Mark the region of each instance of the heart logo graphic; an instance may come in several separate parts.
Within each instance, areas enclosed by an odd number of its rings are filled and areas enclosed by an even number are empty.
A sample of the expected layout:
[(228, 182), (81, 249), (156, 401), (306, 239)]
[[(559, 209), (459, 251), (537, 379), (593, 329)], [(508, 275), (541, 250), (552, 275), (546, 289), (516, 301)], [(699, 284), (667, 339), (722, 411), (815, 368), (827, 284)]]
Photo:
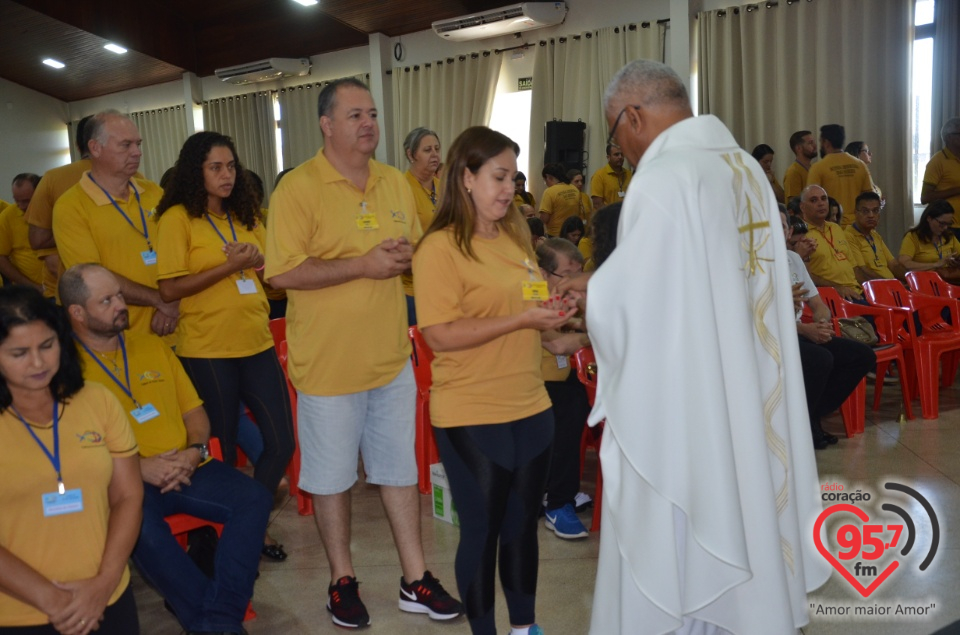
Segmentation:
[[(838, 504), (825, 509), (818, 517), (813, 530), (815, 545), (823, 557), (865, 598), (870, 596), (900, 565), (899, 561), (893, 560), (878, 574), (876, 566), (864, 565), (858, 560), (855, 564), (855, 572), (876, 576), (866, 587), (840, 560), (851, 560), (859, 556), (868, 562), (881, 557), (886, 549), (895, 547), (904, 525), (887, 525), (887, 530), (895, 532), (892, 540), (887, 544), (876, 535), (884, 531), (883, 525), (869, 523), (869, 515), (858, 507), (848, 504)], [(843, 512), (851, 513), (861, 520), (862, 528), (849, 524), (842, 526), (837, 533), (837, 541), (841, 548), (838, 553), (839, 559), (823, 544), (821, 531), (824, 523), (831, 515)], [(861, 551), (862, 546), (872, 547), (869, 551), (865, 549)]]

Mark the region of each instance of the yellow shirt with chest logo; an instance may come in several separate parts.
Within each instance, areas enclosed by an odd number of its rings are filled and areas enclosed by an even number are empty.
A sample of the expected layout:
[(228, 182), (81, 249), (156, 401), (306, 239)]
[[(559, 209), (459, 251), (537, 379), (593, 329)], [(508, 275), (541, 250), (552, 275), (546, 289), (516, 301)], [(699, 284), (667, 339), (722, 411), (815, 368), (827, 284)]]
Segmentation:
[[(158, 336), (148, 334), (142, 335), (127, 332), (124, 337), (126, 352), (126, 365), (121, 351), (102, 353), (87, 351), (78, 342), (78, 347), (83, 363), (84, 379), (105, 385), (119, 401), (134, 432), (141, 456), (150, 457), (173, 449), (182, 450), (187, 447), (187, 435), (182, 416), (203, 403), (174, 353)], [(138, 407), (113, 378), (111, 374), (125, 384), (125, 367), (129, 367), (131, 393), (141, 407), (151, 403), (160, 416), (139, 424), (129, 412)], [(106, 371), (92, 356), (97, 357), (111, 373)]]
[[(550, 407), (541, 372), (542, 347), (539, 332), (532, 328), (512, 332), (479, 346), (460, 351), (438, 352), (432, 364), (433, 384), (431, 389), (430, 412), (433, 425), (440, 427), (504, 423), (534, 415)], [(465, 318), (480, 318), (516, 315), (537, 304), (523, 298), (522, 283), (542, 280), (534, 259), (518, 246), (503, 232), (495, 239), (472, 238), (472, 246), (480, 261), (464, 256), (456, 246), (451, 228), (428, 235), (414, 255), (414, 274), (417, 281), (416, 306), (420, 329)]]
[(812, 274), (825, 279), (832, 283), (861, 289), (854, 272), (854, 267), (864, 265), (857, 252), (851, 249), (844, 231), (839, 225), (831, 222), (825, 222), (823, 230), (818, 229), (811, 225), (807, 237), (813, 239), (817, 244), (817, 249), (810, 255), (808, 263), (808, 270)]
[(870, 241), (854, 225), (848, 226), (845, 230), (850, 247), (859, 253), (863, 266), (886, 279), (895, 279), (894, 275), (887, 265), (894, 257), (880, 235), (876, 230), (870, 230)]
[(908, 231), (903, 238), (900, 249), (900, 255), (906, 255), (916, 262), (921, 263), (935, 263), (944, 258), (960, 254), (960, 243), (955, 236), (946, 231), (942, 237), (948, 240), (939, 245), (921, 240), (914, 231)]
[[(308, 394), (326, 396), (354, 393), (380, 387), (392, 381), (409, 361), (411, 347), (407, 333), (407, 311), (400, 275), (384, 280), (363, 278), (321, 289), (288, 290), (287, 337), (289, 344), (289, 376), (297, 389)], [(422, 234), (412, 191), (402, 174), (394, 168), (370, 159), (369, 177), (362, 191), (333, 167), (322, 152), (286, 175), (272, 196), (266, 246), (266, 279), (293, 270), (309, 258), (332, 260), (361, 257), (388, 238), (404, 237), (414, 245)], [(375, 222), (375, 228), (361, 218), (365, 209)]]
[[(428, 191), (409, 170), (403, 174), (411, 189), (416, 203), (418, 219), (422, 231), (426, 231), (432, 221), (436, 211), (436, 205), (439, 200), (440, 182), (438, 178), (434, 177), (432, 182), (433, 188)], [(403, 274), (404, 293), (408, 296), (414, 296), (414, 285), (412, 273)]]

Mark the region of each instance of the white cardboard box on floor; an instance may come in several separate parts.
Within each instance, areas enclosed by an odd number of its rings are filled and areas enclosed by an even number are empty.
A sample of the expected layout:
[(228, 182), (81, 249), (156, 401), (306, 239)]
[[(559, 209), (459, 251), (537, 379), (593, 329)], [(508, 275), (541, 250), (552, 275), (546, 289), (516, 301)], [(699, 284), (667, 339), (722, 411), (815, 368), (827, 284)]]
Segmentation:
[(433, 499), (433, 511), (434, 517), (459, 527), (459, 519), (450, 491), (449, 483), (442, 463), (436, 463), (431, 465), (431, 479)]

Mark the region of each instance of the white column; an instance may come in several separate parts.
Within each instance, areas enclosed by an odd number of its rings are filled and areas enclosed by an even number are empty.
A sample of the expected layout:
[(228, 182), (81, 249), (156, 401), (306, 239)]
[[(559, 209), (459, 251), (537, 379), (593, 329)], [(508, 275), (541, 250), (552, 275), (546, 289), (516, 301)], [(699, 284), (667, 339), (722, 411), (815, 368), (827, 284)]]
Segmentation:
[(379, 113), (380, 133), (380, 139), (375, 158), (381, 162), (388, 163), (394, 155), (393, 146), (393, 136), (390, 129), (393, 125), (392, 84), (387, 79), (386, 71), (391, 68), (392, 50), (390, 39), (382, 33), (374, 33), (369, 35), (370, 76), (369, 85), (374, 101)]

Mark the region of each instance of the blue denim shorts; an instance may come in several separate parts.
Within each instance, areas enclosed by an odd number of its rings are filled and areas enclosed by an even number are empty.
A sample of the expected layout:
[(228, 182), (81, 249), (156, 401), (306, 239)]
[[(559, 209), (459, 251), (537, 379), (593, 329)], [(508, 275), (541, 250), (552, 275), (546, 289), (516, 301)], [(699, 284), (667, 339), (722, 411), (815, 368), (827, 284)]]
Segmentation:
[(391, 486), (409, 486), (417, 483), (417, 468), (414, 450), (415, 426), (416, 388), (412, 366), (408, 363), (391, 382), (381, 387), (362, 392), (335, 396), (317, 396), (298, 392), (297, 421), (301, 456), (300, 487), (311, 494), (329, 495), (345, 492), (358, 481), (358, 456), (362, 456), (368, 483)]

